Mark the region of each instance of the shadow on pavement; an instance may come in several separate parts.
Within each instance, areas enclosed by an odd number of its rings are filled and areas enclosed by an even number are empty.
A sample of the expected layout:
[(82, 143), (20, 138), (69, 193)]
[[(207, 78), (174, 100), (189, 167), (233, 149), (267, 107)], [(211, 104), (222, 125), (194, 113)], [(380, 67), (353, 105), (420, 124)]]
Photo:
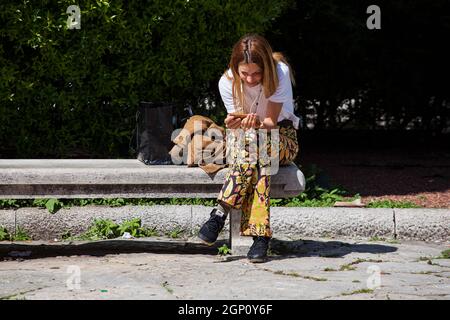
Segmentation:
[(146, 238), (144, 239), (133, 239), (127, 240), (119, 239), (92, 241), (84, 241), (70, 242), (52, 243), (43, 241), (27, 242), (0, 242), (0, 260), (15, 259), (30, 259), (61, 256), (81, 255), (98, 256), (102, 256), (110, 254), (133, 253), (171, 253), (200, 254), (209, 254), (214, 255), (218, 253), (218, 248), (225, 244), (229, 245), (228, 240), (218, 240), (212, 247), (199, 242), (169, 239), (156, 239)]
[(311, 257), (315, 256), (322, 257), (331, 257), (329, 258), (342, 257), (351, 253), (369, 253), (373, 254), (388, 253), (397, 251), (397, 247), (380, 244), (371, 244), (369, 243), (355, 244), (339, 241), (327, 241), (305, 240), (297, 240), (291, 241), (272, 239), (270, 246), (270, 259), (276, 260), (283, 259), (287, 259), (293, 257)]
[[(219, 247), (225, 244), (229, 247), (229, 241), (225, 239), (217, 241), (214, 245), (210, 246), (191, 240), (156, 239), (147, 238), (141, 239), (124, 240), (120, 239), (92, 241), (64, 242), (60, 243), (40, 242), (0, 242), (0, 260), (19, 259), (32, 259), (49, 257), (78, 255), (101, 256), (112, 254), (135, 253), (147, 253), (200, 254), (217, 255)], [(275, 260), (296, 257), (310, 257), (314, 256), (327, 257), (341, 257), (354, 252), (377, 254), (397, 251), (397, 247), (379, 244), (352, 244), (340, 241), (296, 240), (292, 241), (280, 240), (274, 238), (271, 242), (269, 251), (270, 259)], [(230, 261), (244, 259), (246, 256), (230, 256), (225, 260)]]

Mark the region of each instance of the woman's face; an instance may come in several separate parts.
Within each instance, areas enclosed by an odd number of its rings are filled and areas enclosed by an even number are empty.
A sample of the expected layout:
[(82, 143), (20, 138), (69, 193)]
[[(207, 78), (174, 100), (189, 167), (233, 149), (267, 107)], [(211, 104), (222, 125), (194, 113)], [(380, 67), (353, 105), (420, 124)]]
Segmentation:
[(262, 77), (262, 70), (257, 64), (253, 63), (245, 64), (247, 63), (240, 63), (238, 69), (239, 75), (242, 80), (249, 86), (252, 87), (257, 85), (261, 81)]

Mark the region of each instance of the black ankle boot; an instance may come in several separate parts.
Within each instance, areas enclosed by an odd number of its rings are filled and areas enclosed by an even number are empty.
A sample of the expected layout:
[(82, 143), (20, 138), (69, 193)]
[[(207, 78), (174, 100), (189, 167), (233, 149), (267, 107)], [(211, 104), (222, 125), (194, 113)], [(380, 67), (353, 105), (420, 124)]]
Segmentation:
[(226, 218), (226, 214), (218, 215), (223, 212), (219, 212), (215, 207), (210, 214), (210, 219), (204, 223), (199, 232), (198, 237), (209, 245), (212, 245), (216, 241), (218, 236), (220, 232), (223, 228), (225, 223)]
[(268, 247), (269, 247), (270, 237), (267, 237), (260, 236), (256, 237), (253, 237), (254, 241), (252, 246), (251, 246), (247, 256), (250, 262), (257, 263), (263, 262), (266, 260)]

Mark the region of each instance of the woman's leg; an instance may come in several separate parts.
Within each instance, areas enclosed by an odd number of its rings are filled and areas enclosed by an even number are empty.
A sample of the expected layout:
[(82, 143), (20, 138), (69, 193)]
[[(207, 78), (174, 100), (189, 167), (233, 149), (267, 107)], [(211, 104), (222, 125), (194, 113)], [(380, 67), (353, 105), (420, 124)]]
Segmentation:
[[(219, 204), (229, 210), (230, 208), (242, 209), (241, 230), (241, 235), (252, 236), (260, 236), (271, 237), (272, 233), (270, 226), (270, 176), (262, 173), (267, 171), (260, 169), (269, 167), (270, 163), (260, 164), (240, 163), (236, 162), (231, 165), (222, 188), (217, 199)], [(279, 131), (279, 164), (287, 164), (294, 160), (298, 152), (298, 146), (296, 134), (296, 130), (291, 127), (281, 127)], [(248, 158), (248, 144), (252, 138), (246, 134), (245, 146), (246, 150), (245, 157)], [(271, 156), (271, 141), (269, 136), (267, 140), (268, 155)], [(233, 157), (236, 158), (237, 152), (235, 152)]]
[(219, 204), (228, 208), (241, 209), (245, 199), (252, 184), (252, 180), (256, 166), (249, 164), (235, 164), (231, 165), (227, 174), (225, 180), (224, 184), (219, 194), (217, 199)]
[(257, 236), (270, 237), (272, 236), (272, 232), (270, 228), (270, 175), (261, 175), (261, 168), (258, 166), (254, 172), (252, 177), (251, 184), (248, 191), (248, 195), (245, 199), (242, 208), (241, 231), (242, 235), (249, 236)]
[(271, 236), (269, 221), (270, 210), (269, 209), (270, 201), (269, 197), (270, 187), (270, 176), (266, 175), (261, 175), (261, 171), (259, 165), (241, 164), (236, 164), (231, 167), (224, 184), (217, 199), (219, 204), (230, 209), (242, 209), (241, 230), (241, 235), (252, 236)]
[[(266, 160), (259, 163), (259, 165), (253, 170), (252, 175), (251, 183), (248, 187), (247, 192), (247, 196), (243, 199), (242, 212), (241, 231), (242, 235), (272, 237), (272, 231), (270, 227), (270, 184), (271, 178), (270, 174), (265, 174), (265, 172), (269, 172), (270, 162)], [(291, 127), (280, 127), (279, 132), (279, 162), (281, 165), (290, 163), (294, 160), (298, 152), (297, 134), (295, 129)], [(271, 150), (271, 140), (269, 135), (266, 141), (266, 146), (269, 156), (273, 156)]]

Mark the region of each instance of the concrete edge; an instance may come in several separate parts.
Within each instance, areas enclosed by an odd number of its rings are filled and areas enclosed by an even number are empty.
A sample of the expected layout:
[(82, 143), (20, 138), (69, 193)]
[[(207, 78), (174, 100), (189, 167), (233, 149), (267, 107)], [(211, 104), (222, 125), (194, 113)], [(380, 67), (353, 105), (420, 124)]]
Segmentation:
[[(421, 209), (347, 208), (326, 207), (322, 208), (304, 207), (271, 207), (271, 220), (274, 236), (286, 237), (296, 239), (303, 237), (336, 237), (413, 240), (440, 242), (450, 242), (450, 209)], [(68, 231), (73, 235), (77, 235), (87, 230), (94, 219), (109, 219), (119, 222), (137, 217), (141, 218), (143, 226), (153, 228), (162, 234), (178, 228), (188, 237), (196, 234), (204, 221), (208, 219), (211, 207), (191, 205), (159, 205), (157, 206), (130, 206), (116, 207), (96, 206), (74, 207), (60, 210), (54, 214), (40, 208), (21, 208), (14, 210), (0, 210), (0, 225), (7, 226), (8, 230), (22, 228), (36, 240), (52, 240), (56, 238), (60, 239), (63, 233)], [(222, 235), (228, 237), (228, 223)]]

